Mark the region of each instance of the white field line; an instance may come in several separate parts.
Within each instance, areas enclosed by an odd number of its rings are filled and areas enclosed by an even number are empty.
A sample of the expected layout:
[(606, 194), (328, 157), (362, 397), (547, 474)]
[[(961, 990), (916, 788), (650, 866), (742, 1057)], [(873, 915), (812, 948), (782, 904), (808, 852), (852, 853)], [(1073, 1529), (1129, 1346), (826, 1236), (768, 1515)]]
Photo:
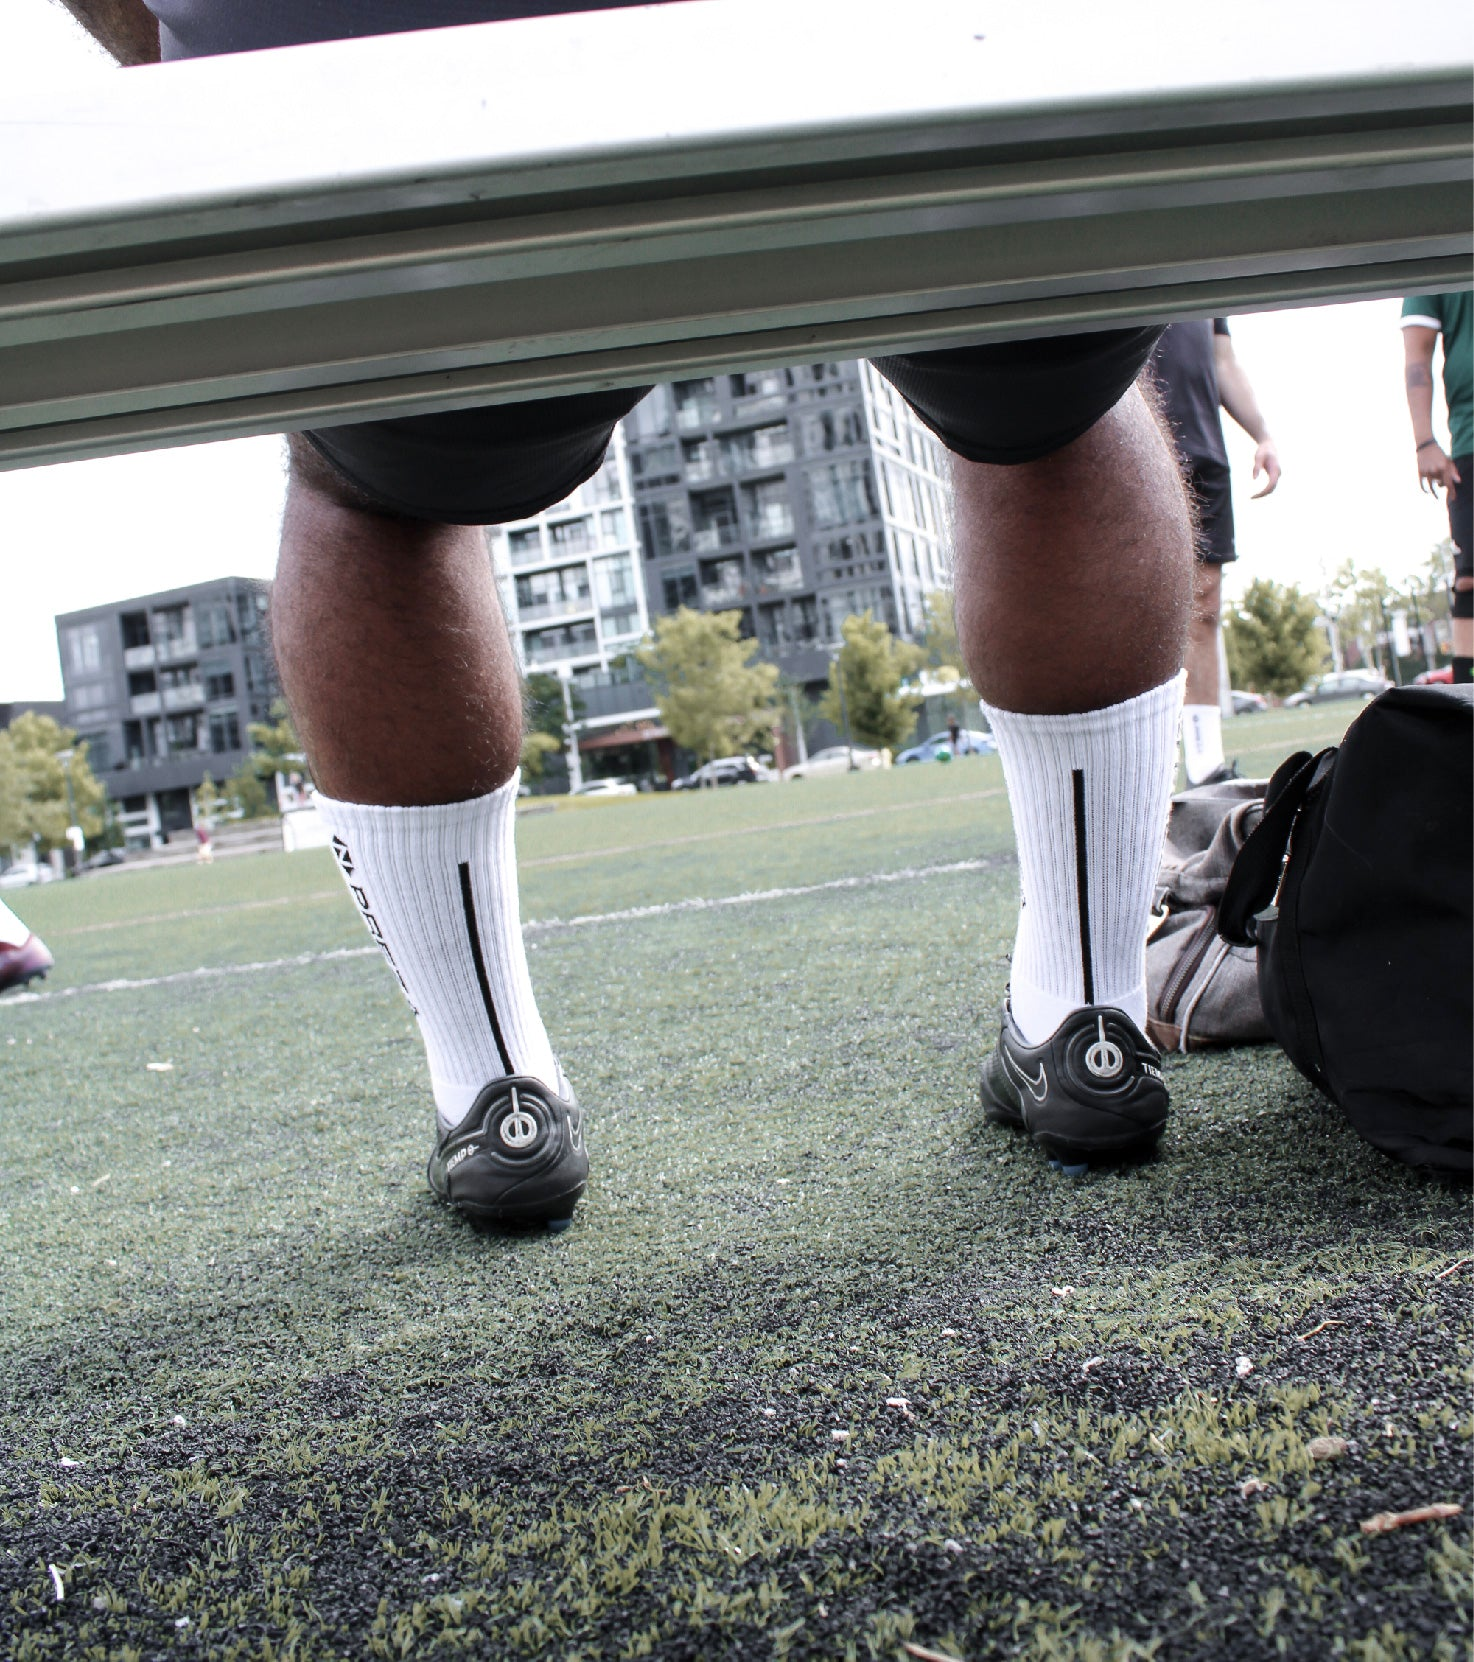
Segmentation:
[[(749, 835), (754, 831), (778, 831), (831, 824), (954, 802), (966, 803), (1004, 795), (1002, 786), (920, 803), (898, 803), (774, 823), (759, 827), (732, 827), (662, 839), (530, 858), (519, 861), (519, 870), (574, 863)], [(302, 894), (194, 908), (64, 928), (47, 929), (48, 938), (63, 938), (181, 921), (194, 918), (227, 915), (240, 911), (279, 907), (314, 901), (346, 898), (343, 889), (336, 887)]]
[(526, 869), (605, 858), (756, 834), (826, 825), (872, 817), (922, 810), (1004, 796), (1005, 788), (1001, 786), (920, 802), (904, 802), (752, 826), (737, 826), (667, 838), (567, 853), (534, 857), (518, 862), (521, 868)]
[[(589, 927), (750, 905), (763, 905), (828, 892), (854, 890), (975, 872), (1014, 863), (1012, 853), (829, 880), (824, 882), (763, 890), (718, 897), (699, 897), (564, 919), (530, 920), (523, 925), (523, 935), (547, 934)], [(380, 947), (367, 945), (231, 965), (209, 966), (152, 977), (111, 980), (48, 991), (12, 993), (0, 1000), (0, 1007), (70, 999), (88, 994), (122, 992), (193, 983), (218, 978), (261, 973), (379, 955)]]

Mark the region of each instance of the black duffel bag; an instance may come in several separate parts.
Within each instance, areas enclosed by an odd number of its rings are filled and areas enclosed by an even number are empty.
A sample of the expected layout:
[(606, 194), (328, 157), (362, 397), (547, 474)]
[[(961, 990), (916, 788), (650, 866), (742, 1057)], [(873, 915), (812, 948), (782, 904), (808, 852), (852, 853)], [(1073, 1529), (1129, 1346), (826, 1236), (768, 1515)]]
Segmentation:
[(1468, 1179), (1474, 1159), (1474, 867), (1470, 855), (1474, 807), (1474, 687), (1393, 688), (1373, 701), (1349, 727), (1339, 748), (1292, 756), (1270, 780), (1263, 818), (1238, 854), (1219, 908), (1219, 929), (1225, 940), (1256, 946), (1259, 988), (1268, 1026), (1298, 1069), (1337, 1103), (1364, 1139), (1401, 1161), (1439, 1174)]

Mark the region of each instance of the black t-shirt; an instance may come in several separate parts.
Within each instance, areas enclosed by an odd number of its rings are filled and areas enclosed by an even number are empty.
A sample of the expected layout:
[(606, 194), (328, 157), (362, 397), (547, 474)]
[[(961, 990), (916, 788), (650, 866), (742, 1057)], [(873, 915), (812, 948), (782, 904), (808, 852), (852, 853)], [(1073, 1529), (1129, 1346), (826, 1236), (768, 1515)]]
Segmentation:
[(1213, 319), (1212, 323), (1197, 320), (1168, 326), (1149, 361), (1182, 457), (1188, 465), (1207, 461), (1228, 465), (1219, 411), (1220, 405), (1213, 336), (1229, 334), (1226, 319)]
[(162, 58), (170, 60), (228, 54), (274, 47), (614, 7), (645, 2), (649, 0), (145, 0), (159, 21)]

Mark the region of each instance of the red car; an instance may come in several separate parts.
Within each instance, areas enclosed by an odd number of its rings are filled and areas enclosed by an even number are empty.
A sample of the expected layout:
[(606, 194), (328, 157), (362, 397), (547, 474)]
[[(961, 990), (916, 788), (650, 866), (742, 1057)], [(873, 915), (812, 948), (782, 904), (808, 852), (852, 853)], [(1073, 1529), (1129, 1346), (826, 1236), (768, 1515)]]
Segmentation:
[(1425, 685), (1430, 684), (1452, 684), (1452, 664), (1433, 669), (1424, 671), (1415, 677), (1415, 684)]

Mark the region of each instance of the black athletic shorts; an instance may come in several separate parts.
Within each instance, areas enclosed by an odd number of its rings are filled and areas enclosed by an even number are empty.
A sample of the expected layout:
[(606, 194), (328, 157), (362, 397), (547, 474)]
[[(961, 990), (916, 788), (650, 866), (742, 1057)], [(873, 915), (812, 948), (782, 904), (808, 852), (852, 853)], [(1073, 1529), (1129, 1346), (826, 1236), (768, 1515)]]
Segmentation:
[[(560, 501), (598, 469), (615, 425), (649, 389), (526, 402), (422, 417), (369, 421), (307, 432), (307, 441), (369, 501), (405, 517), (461, 524), (497, 523), (529, 516)], [(1080, 437), (1117, 403), (1132, 384), (1162, 331), (1138, 328), (884, 358), (875, 364), (949, 451), (972, 461), (1007, 464), (1039, 460)], [(166, 59), (209, 56), (289, 44), (621, 4), (622, 0), (353, 0), (147, 0), (161, 22), (161, 42)]]
[(1225, 463), (1210, 460), (1188, 460), (1186, 468), (1188, 488), (1193, 502), (1195, 525), (1195, 552), (1198, 560), (1206, 564), (1222, 565), (1237, 560), (1229, 468)]

